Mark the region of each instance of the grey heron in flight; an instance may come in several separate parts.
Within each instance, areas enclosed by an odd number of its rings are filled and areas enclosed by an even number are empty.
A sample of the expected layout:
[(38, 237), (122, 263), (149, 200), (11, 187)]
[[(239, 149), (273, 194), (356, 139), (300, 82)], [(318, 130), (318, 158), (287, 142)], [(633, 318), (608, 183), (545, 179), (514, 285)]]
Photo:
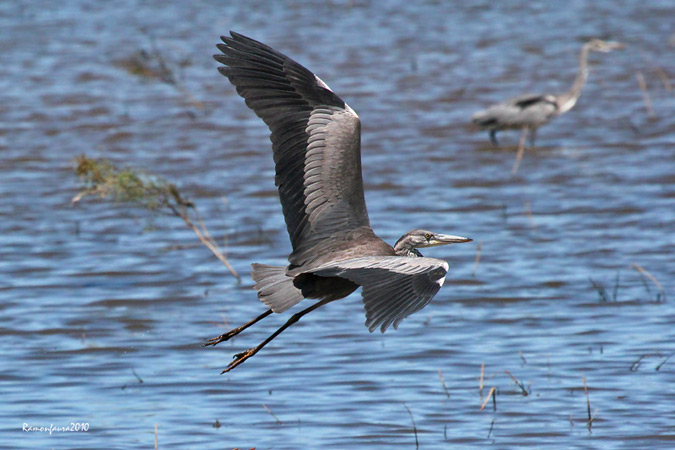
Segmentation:
[(393, 247), (375, 235), (370, 225), (364, 197), (360, 152), (360, 120), (356, 113), (320, 79), (300, 64), (266, 45), (232, 31), (217, 48), (223, 53), (213, 56), (222, 65), (218, 70), (229, 79), (246, 103), (270, 128), (276, 175), (275, 180), (292, 248), (288, 266), (252, 265), (252, 275), (259, 298), (269, 309), (248, 323), (207, 341), (205, 345), (215, 345), (231, 338), (272, 313), (282, 313), (306, 298), (318, 300), (309, 307), (291, 316), (285, 324), (257, 346), (236, 355), (223, 373), (230, 371), (244, 362), (304, 315), (330, 302), (346, 297), (361, 286), (366, 313), (366, 325), (371, 332), (378, 328), (383, 332), (392, 324), (395, 329), (404, 318), (426, 306), (442, 286), (449, 268), (447, 262), (422, 256), (418, 249), (440, 245), (468, 242), (472, 239), (417, 229), (404, 234)]
[[(517, 162), (521, 159), (527, 132), (530, 131), (530, 144), (534, 145), (537, 129), (554, 118), (570, 110), (576, 103), (587, 80), (588, 74), (587, 63), (589, 52), (593, 51), (605, 53), (623, 48), (623, 44), (616, 42), (608, 42), (597, 39), (592, 39), (583, 45), (579, 57), (579, 68), (574, 83), (568, 91), (560, 95), (548, 94), (525, 94), (491, 106), (484, 110), (475, 113), (472, 117), (472, 122), (481, 129), (489, 131), (490, 140), (494, 146), (498, 146), (496, 135), (498, 131), (510, 129), (521, 129), (522, 131)], [(516, 165), (514, 171), (518, 169)]]

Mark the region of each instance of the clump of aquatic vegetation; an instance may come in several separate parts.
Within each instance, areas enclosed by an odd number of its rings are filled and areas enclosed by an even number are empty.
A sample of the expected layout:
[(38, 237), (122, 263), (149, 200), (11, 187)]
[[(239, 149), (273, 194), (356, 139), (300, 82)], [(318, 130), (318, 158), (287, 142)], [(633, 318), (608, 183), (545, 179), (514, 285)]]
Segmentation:
[(85, 197), (91, 196), (120, 203), (126, 203), (155, 212), (164, 211), (182, 219), (185, 223), (196, 235), (202, 243), (208, 247), (236, 278), (240, 281), (240, 276), (231, 265), (220, 248), (207, 229), (194, 203), (182, 196), (176, 186), (160, 177), (138, 169), (126, 168), (119, 168), (110, 161), (105, 159), (95, 159), (82, 155), (75, 159), (75, 172), (83, 186), (79, 193), (71, 200), (75, 204)]
[(147, 36), (150, 44), (150, 49), (148, 50), (141, 48), (124, 57), (118, 59), (113, 63), (130, 74), (142, 78), (152, 80), (157, 80), (174, 88), (193, 106), (200, 109), (204, 109), (204, 104), (198, 100), (186, 89), (181, 81), (182, 76), (180, 75), (184, 69), (192, 64), (190, 57), (177, 58), (171, 59), (167, 58), (156, 43), (155, 39), (142, 29), (140, 31)]
[[(650, 297), (654, 296), (654, 301), (657, 303), (665, 302), (667, 300), (665, 290), (659, 281), (649, 272), (637, 263), (633, 263), (630, 267), (636, 271), (645, 290)], [(618, 272), (611, 290), (606, 287), (604, 283), (595, 280), (589, 277), (589, 282), (598, 295), (600, 302), (607, 303), (617, 302), (620, 284), (620, 277)], [(657, 289), (653, 294), (650, 284)]]
[(190, 60), (186, 58), (173, 63), (168, 63), (162, 55), (157, 49), (153, 48), (153, 50), (149, 51), (142, 49), (137, 50), (125, 57), (118, 59), (115, 63), (117, 66), (125, 70), (130, 74), (141, 78), (152, 79), (156, 79), (164, 83), (171, 85), (180, 85), (177, 69), (181, 69), (190, 65)]
[(103, 199), (109, 199), (119, 202), (134, 203), (146, 209), (157, 210), (165, 208), (185, 212), (190, 208), (194, 208), (194, 204), (182, 198), (175, 185), (161, 178), (136, 169), (126, 168), (120, 169), (107, 159), (93, 159), (81, 154), (76, 160), (75, 172), (85, 187), (72, 199), (75, 203), (85, 196), (96, 196)]

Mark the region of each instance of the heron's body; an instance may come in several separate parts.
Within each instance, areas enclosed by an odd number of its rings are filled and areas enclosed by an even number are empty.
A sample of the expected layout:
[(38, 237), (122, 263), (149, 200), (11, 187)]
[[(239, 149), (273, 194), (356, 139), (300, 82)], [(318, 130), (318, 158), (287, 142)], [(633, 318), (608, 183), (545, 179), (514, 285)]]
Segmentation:
[(560, 109), (555, 96), (543, 94), (525, 94), (492, 106), (487, 109), (474, 114), (472, 118), (473, 122), (483, 129), (491, 131), (498, 131), (512, 129), (516, 129), (520, 130), (524, 127), (535, 129), (547, 123), (559, 113)]
[(301, 264), (297, 265), (292, 263), (287, 266), (272, 266), (253, 264), (252, 277), (256, 283), (259, 298), (274, 312), (281, 313), (305, 299), (330, 299), (335, 300), (343, 298), (354, 292), (360, 286), (348, 279), (334, 276), (322, 276), (314, 275), (313, 271), (324, 266), (363, 257), (396, 256), (395, 250), (391, 246), (376, 236), (370, 227), (360, 227), (353, 230), (333, 233), (330, 237), (317, 243), (305, 252), (307, 256), (300, 258)]
[(270, 309), (253, 321), (209, 341), (211, 346), (230, 338), (273, 312), (282, 313), (306, 298), (320, 300), (308, 308), (292, 316), (287, 323), (258, 346), (238, 355), (225, 372), (239, 365), (305, 314), (327, 303), (347, 296), (361, 286), (369, 331), (379, 328), (384, 332), (392, 323), (395, 329), (402, 319), (424, 307), (442, 286), (448, 267), (446, 261), (423, 257), (416, 248), (471, 241), (467, 238), (437, 234), (424, 230), (414, 230), (405, 234), (393, 247), (375, 235), (370, 225), (365, 202), (361, 170), (360, 143), (360, 121), (356, 113), (313, 73), (291, 59), (264, 44), (233, 32), (217, 47), (224, 53), (214, 57), (225, 66), (218, 68), (232, 83), (248, 105), (270, 128), (276, 172), (275, 180), (292, 247), (288, 266), (253, 265), (252, 275), (259, 298)]
[(569, 91), (559, 95), (549, 94), (527, 94), (512, 98), (504, 102), (493, 105), (486, 109), (475, 113), (472, 117), (472, 122), (477, 125), (480, 129), (489, 131), (491, 142), (497, 147), (496, 133), (503, 130), (516, 129), (523, 130), (523, 137), (528, 130), (531, 136), (531, 140), (534, 141), (536, 130), (558, 116), (570, 110), (576, 103), (588, 78), (587, 60), (590, 51), (607, 52), (617, 49), (622, 48), (621, 44), (592, 39), (582, 47), (579, 57), (579, 69), (574, 82)]

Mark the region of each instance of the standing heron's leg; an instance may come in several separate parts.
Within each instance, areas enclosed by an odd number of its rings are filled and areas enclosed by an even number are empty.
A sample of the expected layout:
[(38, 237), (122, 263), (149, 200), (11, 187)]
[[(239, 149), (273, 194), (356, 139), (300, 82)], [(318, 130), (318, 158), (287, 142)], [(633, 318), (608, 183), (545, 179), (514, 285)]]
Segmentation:
[(231, 330), (221, 335), (208, 340), (203, 346), (214, 346), (221, 342), (226, 341), (233, 337), (237, 335), (252, 325), (256, 323), (274, 312), (269, 308), (268, 310), (259, 316), (241, 326)]
[(220, 373), (222, 374), (226, 373), (235, 368), (254, 355), (286, 329), (295, 323), (299, 321), (299, 319), (308, 313), (334, 300), (336, 300), (332, 298), (322, 300), (307, 308), (291, 316), (287, 322), (271, 335), (257, 346), (235, 355), (233, 361)]
[(491, 143), (496, 147), (499, 147), (499, 144), (496, 137), (497, 130), (496, 129), (492, 129), (489, 133)]
[(523, 156), (528, 129), (527, 127), (523, 127), (520, 138), (519, 143), (518, 152), (516, 158), (511, 174), (513, 175), (517, 172)]
[(536, 138), (537, 128), (532, 128), (530, 132), (530, 147), (534, 147), (535, 145)]

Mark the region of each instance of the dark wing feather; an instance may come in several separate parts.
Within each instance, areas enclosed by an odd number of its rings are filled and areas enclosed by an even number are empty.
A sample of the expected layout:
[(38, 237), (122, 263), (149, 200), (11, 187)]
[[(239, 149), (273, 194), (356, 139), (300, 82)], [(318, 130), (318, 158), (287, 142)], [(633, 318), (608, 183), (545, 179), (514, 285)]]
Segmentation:
[(355, 112), (310, 71), (286, 56), (261, 43), (231, 31), (231, 37), (222, 37), (224, 44), (217, 44), (222, 53), (213, 57), (225, 66), (218, 70), (228, 77), (246, 103), (270, 127), (276, 172), (275, 183), (278, 189), (289, 236), (294, 250), (289, 259), (293, 265), (302, 265), (312, 257), (311, 248), (334, 233), (369, 225), (363, 190), (360, 155), (360, 121)]
[(534, 105), (538, 103), (551, 103), (555, 106), (555, 100), (551, 101), (552, 97), (551, 95), (539, 94), (526, 94), (510, 100), (509, 102), (518, 107), (524, 109), (530, 106)]
[(362, 294), (366, 312), (366, 325), (371, 332), (379, 327), (383, 333), (392, 323), (395, 330), (404, 318), (424, 308), (436, 294), (442, 285), (449, 267), (445, 261), (427, 257), (415, 258), (393, 256), (391, 257), (365, 257), (330, 263), (311, 271), (314, 275), (343, 277), (363, 287)]

